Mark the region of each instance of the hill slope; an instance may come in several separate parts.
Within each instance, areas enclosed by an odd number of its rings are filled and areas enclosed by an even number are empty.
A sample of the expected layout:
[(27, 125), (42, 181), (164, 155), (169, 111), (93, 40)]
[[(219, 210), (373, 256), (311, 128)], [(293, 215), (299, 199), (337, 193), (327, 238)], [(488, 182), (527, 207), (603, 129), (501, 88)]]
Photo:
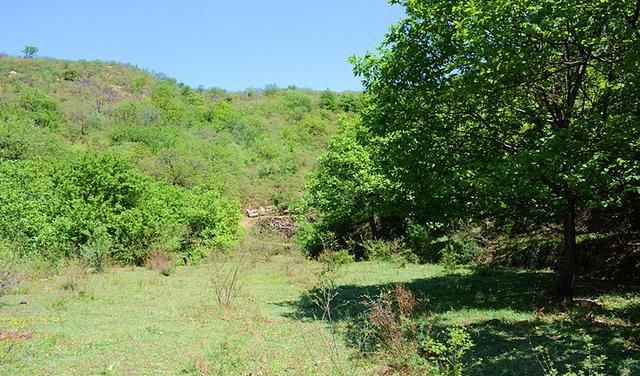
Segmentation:
[[(246, 205), (275, 204), (286, 205), (301, 193), (304, 176), (312, 167), (341, 120), (346, 121), (352, 118), (358, 99), (357, 95), (313, 92), (309, 90), (268, 88), (262, 91), (248, 90), (242, 93), (228, 93), (219, 89), (193, 89), (161, 75), (155, 75), (128, 65), (102, 62), (77, 62), (43, 59), (30, 59), (3, 57), (0, 61), (0, 102), (5, 107), (4, 116), (8, 116), (7, 106), (18, 104), (24, 93), (34, 89), (53, 101), (60, 118), (55, 124), (37, 124), (39, 136), (59, 141), (58, 150), (43, 150), (31, 148), (25, 151), (29, 156), (57, 154), (60, 148), (77, 148), (100, 151), (110, 150), (126, 156), (142, 171), (158, 179), (189, 188), (199, 185), (214, 184), (228, 194), (238, 198)], [(35, 138), (33, 128), (24, 132)]]
[(202, 250), (231, 246), (237, 237), (240, 207), (274, 204), (284, 209), (302, 194), (304, 176), (313, 168), (316, 159), (340, 124), (354, 119), (359, 100), (358, 95), (273, 88), (231, 94), (219, 89), (193, 89), (168, 78), (122, 64), (1, 57), (0, 62), (0, 216), (1, 240), (20, 250), (19, 255), (34, 254), (50, 259), (73, 257), (89, 258), (97, 265), (105, 258), (141, 264), (151, 250), (178, 251), (190, 259), (199, 259), (207, 253)]

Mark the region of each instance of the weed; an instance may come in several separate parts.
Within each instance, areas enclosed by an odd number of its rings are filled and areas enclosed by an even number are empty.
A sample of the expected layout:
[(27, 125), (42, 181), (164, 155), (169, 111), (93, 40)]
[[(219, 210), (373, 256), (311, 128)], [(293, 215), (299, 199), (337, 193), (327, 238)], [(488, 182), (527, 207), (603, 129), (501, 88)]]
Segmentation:
[(0, 298), (11, 290), (9, 289), (15, 288), (19, 283), (18, 278), (14, 270), (15, 268), (15, 256), (11, 250), (9, 244), (4, 242), (0, 240)]
[(321, 254), (319, 260), (323, 262), (323, 267), (319, 274), (319, 284), (312, 295), (312, 299), (317, 308), (319, 308), (323, 315), (322, 319), (327, 322), (330, 332), (330, 337), (327, 341), (330, 347), (331, 361), (335, 372), (340, 375), (344, 375), (346, 373), (337, 337), (337, 327), (333, 317), (334, 309), (334, 300), (338, 297), (337, 286), (337, 280), (339, 271), (341, 267), (354, 261), (354, 257), (345, 250), (336, 252), (326, 251)]
[(68, 291), (72, 293), (83, 294), (86, 288), (86, 280), (88, 275), (88, 271), (86, 267), (81, 262), (74, 260), (69, 261), (65, 268), (61, 269), (61, 286), (63, 290)]
[(419, 303), (412, 292), (402, 284), (396, 284), (393, 289), (381, 292), (379, 297), (375, 299), (370, 298), (364, 303), (367, 309), (365, 313), (358, 316), (348, 326), (348, 339), (359, 347), (362, 352), (370, 355), (377, 354), (387, 361), (389, 366), (393, 371), (403, 374), (431, 374), (460, 376), (465, 368), (463, 357), (474, 345), (465, 329), (457, 328), (449, 328), (445, 340), (439, 340), (430, 327), (419, 325), (415, 315)]
[(161, 251), (157, 251), (150, 254), (147, 260), (146, 264), (148, 268), (158, 271), (161, 275), (166, 276), (170, 276), (175, 270), (175, 264), (171, 258), (166, 252)]
[[(582, 339), (584, 344), (579, 353), (583, 358), (577, 366), (570, 364), (563, 365), (566, 371), (563, 375), (568, 376), (605, 376), (605, 363), (607, 359), (607, 355), (594, 355), (595, 346), (592, 337), (588, 335), (583, 335)], [(557, 376), (561, 374), (555, 365), (550, 356), (542, 346), (538, 346), (533, 349), (537, 360), (546, 376)]]
[(210, 282), (213, 289), (215, 299), (218, 305), (229, 306), (238, 298), (243, 287), (243, 282), (241, 279), (241, 272), (244, 265), (245, 257), (245, 253), (241, 252), (238, 256), (234, 257), (226, 254), (219, 254), (214, 256), (210, 259), (211, 273)]
[(426, 354), (427, 359), (432, 360), (435, 364), (435, 368), (438, 374), (450, 376), (462, 376), (465, 368), (463, 357), (469, 350), (473, 348), (474, 344), (469, 334), (462, 328), (453, 327), (447, 330), (447, 338), (443, 341), (439, 341), (433, 337), (427, 337), (420, 342), (420, 351)]

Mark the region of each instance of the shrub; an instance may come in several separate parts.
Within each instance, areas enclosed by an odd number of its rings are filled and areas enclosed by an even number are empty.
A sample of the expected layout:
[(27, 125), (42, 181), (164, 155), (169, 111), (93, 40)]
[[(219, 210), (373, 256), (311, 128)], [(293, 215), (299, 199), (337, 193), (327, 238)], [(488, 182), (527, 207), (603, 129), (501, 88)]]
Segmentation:
[(19, 98), (19, 106), (27, 112), (27, 117), (31, 119), (37, 126), (45, 128), (55, 128), (61, 123), (61, 117), (58, 104), (45, 93), (38, 89), (32, 89), (23, 89)]
[(18, 285), (18, 278), (14, 270), (15, 266), (16, 258), (15, 254), (12, 249), (12, 245), (7, 241), (0, 239), (0, 297), (6, 294), (12, 288)]
[(400, 239), (396, 239), (392, 240), (367, 240), (362, 243), (365, 259), (387, 262), (392, 262), (394, 261), (415, 263), (419, 261), (417, 257), (411, 250), (404, 247), (404, 245)]
[(321, 254), (318, 260), (327, 264), (332, 268), (337, 268), (341, 266), (346, 265), (355, 261), (354, 256), (349, 253), (348, 250), (342, 250), (338, 251), (326, 251)]
[(50, 175), (51, 166), (45, 163), (29, 161), (5, 161), (0, 163), (0, 236), (15, 243), (21, 256), (31, 253), (38, 253), (53, 260), (60, 259), (69, 247), (65, 237), (60, 233), (59, 228), (66, 222), (63, 216), (57, 214), (61, 205), (54, 190), (54, 185)]
[(132, 91), (135, 93), (142, 93), (145, 87), (148, 83), (150, 79), (146, 76), (142, 76), (137, 78), (133, 81), (132, 87)]
[(124, 159), (114, 154), (99, 155), (90, 153), (73, 156), (55, 163), (27, 161), (0, 161), (0, 237), (15, 241), (22, 256), (39, 255), (51, 260), (59, 260), (67, 257), (81, 259), (99, 272), (110, 259), (119, 263), (142, 264), (146, 259), (148, 250), (158, 246), (197, 259), (194, 253), (204, 250), (217, 251), (231, 247), (237, 238), (240, 209), (238, 202), (224, 198), (217, 192), (201, 188), (188, 190), (156, 182), (137, 171)]
[(113, 114), (114, 118), (126, 125), (134, 125), (138, 124), (139, 120), (139, 110), (137, 102), (123, 102), (116, 108)]
[(208, 123), (214, 126), (216, 130), (222, 130), (231, 127), (233, 123), (239, 120), (236, 114), (228, 101), (219, 100), (205, 106), (201, 110), (201, 116), (204, 122)]
[(171, 125), (180, 125), (184, 115), (186, 113), (184, 103), (179, 99), (179, 94), (173, 85), (166, 81), (161, 81), (152, 88), (151, 95), (151, 99), (154, 105), (158, 107), (162, 113), (164, 121)]
[(175, 270), (175, 263), (167, 253), (162, 251), (157, 251), (150, 254), (147, 259), (146, 264), (148, 268), (154, 270), (158, 271), (161, 275), (166, 276), (170, 276)]
[(462, 376), (465, 368), (464, 356), (474, 345), (469, 334), (462, 328), (455, 327), (447, 329), (445, 340), (439, 340), (432, 336), (421, 338), (419, 344), (420, 351), (426, 354), (427, 359), (435, 363), (435, 368), (438, 370), (438, 374), (454, 376)]
[(300, 121), (304, 115), (312, 110), (312, 101), (309, 95), (301, 91), (297, 90), (286, 90), (284, 97), (284, 103), (287, 110), (287, 113), (290, 119)]
[(110, 253), (112, 248), (112, 240), (103, 228), (95, 232), (88, 242), (80, 247), (80, 259), (94, 272), (98, 273), (104, 271), (105, 268), (111, 257)]
[(397, 252), (397, 249), (391, 249), (396, 245), (382, 240), (367, 240), (362, 244), (365, 251), (365, 255), (369, 260), (373, 260), (389, 262), (392, 261), (393, 254)]
[(423, 226), (410, 221), (407, 226), (405, 235), (403, 239), (405, 247), (417, 256), (421, 262), (426, 262), (431, 261), (430, 256), (432, 248), (431, 245), (432, 239), (427, 229)]
[(345, 93), (340, 96), (338, 102), (338, 106), (342, 111), (349, 112), (359, 112), (362, 107), (362, 98), (355, 94), (349, 93)]
[(361, 351), (366, 354), (382, 356), (393, 370), (401, 374), (428, 374), (460, 376), (465, 368), (464, 356), (474, 345), (468, 333), (462, 328), (449, 328), (445, 332), (433, 330), (430, 325), (425, 325), (416, 315), (419, 302), (411, 291), (401, 284), (397, 284), (394, 288), (380, 293), (379, 297), (365, 301), (366, 311), (349, 322), (347, 326), (347, 339)]
[(76, 81), (79, 79), (80, 75), (78, 71), (76, 69), (72, 68), (68, 68), (63, 71), (62, 77), (63, 75), (63, 80), (68, 81)]
[(267, 96), (274, 96), (279, 93), (279, 89), (276, 84), (269, 84), (265, 86), (264, 93)]
[(329, 90), (325, 90), (321, 95), (320, 99), (320, 103), (321, 107), (330, 111), (333, 111), (337, 109), (337, 98), (335, 94), (331, 91)]
[(439, 247), (440, 264), (444, 266), (445, 270), (450, 271), (454, 271), (458, 266), (472, 263), (480, 250), (480, 248), (475, 239), (469, 234), (462, 232), (458, 232), (439, 242), (436, 246)]
[(60, 272), (61, 276), (61, 288), (72, 293), (84, 294), (88, 272), (86, 266), (79, 261), (75, 260), (70, 260), (64, 268), (62, 268)]
[(310, 257), (317, 257), (323, 250), (324, 246), (322, 237), (323, 233), (319, 226), (306, 220), (307, 219), (301, 216), (296, 221), (298, 227), (294, 240)]
[[(585, 334), (582, 338), (584, 344), (582, 349), (576, 352), (584, 358), (579, 362), (574, 362), (574, 364), (567, 364), (563, 367), (567, 370), (562, 375), (569, 376), (603, 376), (607, 374), (605, 371), (605, 363), (607, 359), (607, 355), (598, 355), (594, 354), (595, 345), (593, 343), (593, 338)], [(546, 376), (557, 376), (561, 374), (554, 362), (546, 351), (544, 347), (539, 346), (533, 349), (537, 359), (543, 371)]]
[(9, 122), (4, 122), (0, 120), (0, 160), (18, 160), (23, 159), (28, 150), (29, 144), (23, 128), (20, 128)]
[(244, 261), (244, 252), (235, 257), (225, 254), (217, 254), (210, 258), (211, 274), (211, 284), (214, 294), (215, 299), (217, 304), (225, 306), (229, 306), (238, 298), (243, 287), (243, 281), (241, 277), (243, 273)]

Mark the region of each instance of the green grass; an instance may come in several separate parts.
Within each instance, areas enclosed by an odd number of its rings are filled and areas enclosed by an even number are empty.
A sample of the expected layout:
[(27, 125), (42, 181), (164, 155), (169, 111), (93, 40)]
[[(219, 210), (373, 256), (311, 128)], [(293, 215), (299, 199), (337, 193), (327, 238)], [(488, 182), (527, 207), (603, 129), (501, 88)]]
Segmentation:
[[(583, 334), (590, 334), (594, 340), (596, 354), (607, 354), (609, 372), (616, 375), (625, 368), (632, 376), (640, 371), (638, 310), (640, 299), (638, 292), (615, 292), (601, 293), (581, 288), (580, 296), (599, 299), (604, 305), (603, 312), (593, 313), (553, 305), (547, 298), (554, 281), (551, 273), (507, 270), (495, 271), (464, 269), (448, 276), (440, 266), (366, 262), (349, 264), (341, 269), (334, 319), (338, 328), (338, 357), (334, 356), (330, 328), (310, 303), (306, 293), (317, 284), (321, 264), (303, 258), (292, 251), (272, 250), (268, 253), (256, 253), (243, 262), (242, 275), (244, 286), (238, 299), (229, 307), (217, 306), (210, 282), (212, 270), (210, 265), (180, 267), (168, 278), (145, 268), (113, 268), (102, 274), (86, 274), (73, 268), (62, 269), (56, 276), (24, 282), (11, 294), (0, 299), (0, 330), (4, 333), (30, 333), (31, 340), (0, 340), (0, 374), (149, 374), (279, 374), (284, 375), (375, 374), (382, 357), (362, 357), (346, 340), (346, 324), (364, 307), (360, 303), (366, 295), (373, 297), (396, 282), (403, 282), (420, 298), (421, 308), (415, 319), (439, 327), (459, 325), (467, 329), (476, 344), (466, 358), (471, 375), (542, 374), (542, 369), (532, 349), (541, 344), (558, 364), (571, 364), (580, 361)], [(75, 289), (64, 289), (71, 281)]]
[[(301, 258), (288, 256), (275, 256), (269, 261), (257, 261), (245, 266), (243, 279), (245, 287), (237, 301), (230, 307), (217, 306), (210, 284), (211, 268), (207, 266), (179, 267), (173, 275), (165, 277), (156, 272), (142, 268), (115, 268), (105, 273), (80, 277), (75, 292), (64, 290), (63, 285), (69, 280), (65, 270), (58, 276), (25, 284), (20, 294), (3, 297), (0, 310), (0, 328), (5, 332), (29, 332), (34, 336), (28, 341), (0, 342), (2, 356), (0, 369), (3, 374), (171, 374), (186, 373), (239, 374), (251, 371), (267, 374), (315, 374), (332, 367), (324, 345), (327, 333), (322, 322), (302, 322), (287, 318), (286, 313), (292, 309), (281, 306), (281, 302), (298, 298), (308, 282), (310, 264)], [(18, 304), (24, 300), (29, 304)]]

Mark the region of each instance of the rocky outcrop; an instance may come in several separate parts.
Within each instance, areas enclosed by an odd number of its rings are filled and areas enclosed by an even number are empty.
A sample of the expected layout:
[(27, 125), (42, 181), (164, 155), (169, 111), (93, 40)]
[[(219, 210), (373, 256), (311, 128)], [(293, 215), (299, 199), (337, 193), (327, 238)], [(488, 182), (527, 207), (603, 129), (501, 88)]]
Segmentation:
[(245, 211), (245, 215), (250, 218), (253, 218), (265, 216), (272, 215), (276, 214), (277, 210), (274, 206), (267, 206), (265, 207), (261, 206), (258, 208), (246, 208)]

